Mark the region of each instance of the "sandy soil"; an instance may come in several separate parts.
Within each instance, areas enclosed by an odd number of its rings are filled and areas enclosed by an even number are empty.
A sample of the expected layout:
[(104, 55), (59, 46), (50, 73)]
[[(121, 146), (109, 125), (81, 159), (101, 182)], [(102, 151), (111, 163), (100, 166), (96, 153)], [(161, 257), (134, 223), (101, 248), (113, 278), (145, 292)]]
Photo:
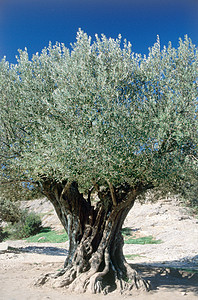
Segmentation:
[[(125, 254), (139, 254), (133, 260), (129, 261), (141, 274), (145, 278), (151, 281), (153, 286), (153, 291), (146, 294), (134, 294), (133, 299), (172, 300), (187, 299), (191, 300), (198, 299), (198, 222), (197, 218), (190, 216), (187, 210), (178, 205), (177, 201), (169, 199), (153, 204), (147, 203), (143, 205), (136, 204), (127, 217), (124, 227), (131, 227), (137, 237), (152, 235), (154, 238), (162, 240), (162, 244), (144, 245), (125, 245), (124, 250)], [(62, 299), (72, 300), (76, 299), (93, 300), (108, 299), (121, 300), (120, 294), (112, 293), (106, 296), (102, 295), (91, 295), (87, 294), (79, 295), (69, 294), (66, 289), (54, 289), (46, 285), (42, 287), (35, 287), (33, 284), (38, 277), (42, 274), (55, 271), (61, 268), (64, 262), (67, 251), (67, 243), (60, 244), (38, 243), (28, 243), (24, 241), (8, 241), (7, 244), (0, 244), (0, 277), (0, 300), (27, 300)], [(44, 214), (43, 219), (44, 225), (51, 226), (56, 229), (60, 229), (60, 225), (50, 204), (46, 200), (32, 202), (32, 204), (28, 203), (31, 209)], [(181, 268), (194, 270), (194, 272), (181, 271)], [(123, 295), (122, 298), (129, 298)]]

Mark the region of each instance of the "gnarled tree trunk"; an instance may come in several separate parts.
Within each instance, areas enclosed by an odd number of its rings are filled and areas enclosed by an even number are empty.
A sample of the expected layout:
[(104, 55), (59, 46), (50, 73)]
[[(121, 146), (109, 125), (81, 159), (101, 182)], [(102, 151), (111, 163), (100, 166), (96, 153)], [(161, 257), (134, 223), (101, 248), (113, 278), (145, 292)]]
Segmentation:
[(48, 274), (37, 281), (37, 284), (42, 284), (50, 279), (54, 281), (55, 286), (67, 286), (71, 291), (84, 292), (88, 290), (95, 294), (101, 292), (106, 293), (119, 288), (120, 292), (130, 292), (134, 288), (138, 289), (149, 290), (149, 284), (140, 277), (127, 263), (123, 254), (123, 238), (121, 234), (121, 230), (123, 223), (137, 196), (143, 190), (142, 185), (133, 190), (126, 184), (115, 188), (109, 183), (109, 187), (98, 190), (98, 196), (100, 200), (92, 207), (89, 197), (86, 200), (81, 193), (79, 193), (77, 182), (54, 183), (46, 180), (43, 185), (45, 194), (54, 206), (58, 216), (68, 234), (69, 240), (69, 252), (63, 269), (57, 274)]

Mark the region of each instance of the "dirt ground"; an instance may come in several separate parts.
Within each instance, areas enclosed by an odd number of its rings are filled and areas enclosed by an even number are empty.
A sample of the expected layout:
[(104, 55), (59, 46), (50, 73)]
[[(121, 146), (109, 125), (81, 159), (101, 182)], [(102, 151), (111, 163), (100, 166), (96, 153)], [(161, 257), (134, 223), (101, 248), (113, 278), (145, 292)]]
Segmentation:
[[(125, 254), (138, 254), (133, 260), (129, 261), (141, 275), (152, 283), (153, 289), (150, 293), (142, 294), (134, 293), (131, 299), (174, 300), (187, 299), (191, 300), (198, 299), (198, 219), (190, 215), (188, 211), (180, 206), (177, 201), (169, 199), (153, 204), (147, 203), (141, 206), (138, 202), (130, 212), (123, 227), (130, 227), (134, 232), (137, 237), (152, 235), (155, 239), (159, 239), (163, 242), (161, 244), (141, 245), (125, 245), (124, 250)], [(85, 294), (81, 295), (71, 294), (65, 289), (57, 289), (46, 285), (41, 287), (34, 286), (34, 282), (43, 274), (50, 273), (56, 271), (62, 267), (67, 253), (67, 243), (56, 244), (44, 243), (28, 243), (24, 241), (8, 241), (7, 244), (0, 244), (0, 278), (0, 300), (42, 300), (46, 299), (73, 300), (79, 299), (84, 300), (97, 300), (108, 299), (121, 300), (120, 294), (112, 293), (106, 296)], [(49, 203), (45, 200), (38, 200), (28, 204), (30, 209), (42, 213), (44, 225), (59, 229), (60, 225)], [(129, 299), (124, 295), (122, 295), (123, 299)]]
[[(31, 254), (31, 257), (25, 258), (24, 261), (17, 261), (16, 257), (14, 258), (12, 252), (12, 257), (10, 254), (10, 260), (7, 266), (0, 267), (0, 300), (40, 300), (49, 299), (53, 300), (57, 299), (62, 300), (74, 300), (79, 299), (90, 300), (94, 298), (96, 300), (109, 299), (120, 300), (121, 298), (120, 294), (114, 293), (106, 295), (108, 296), (98, 295), (82, 294), (84, 295), (69, 294), (66, 289), (54, 289), (46, 285), (41, 287), (36, 287), (33, 285), (35, 281), (42, 273), (45, 274), (54, 270), (58, 270), (63, 264), (59, 262), (55, 262), (56, 258), (49, 255), (42, 260), (42, 258), (38, 259), (38, 254)], [(122, 296), (124, 299), (129, 298), (141, 300), (146, 299), (151, 300), (164, 299), (175, 300), (186, 299), (193, 300), (198, 299), (198, 274), (191, 274), (187, 272), (172, 270), (167, 268), (149, 267), (137, 264), (136, 269), (141, 273), (143, 277), (151, 281), (154, 290), (145, 294), (140, 294), (134, 293), (134, 295), (130, 297)], [(30, 258), (33, 262), (29, 262)], [(14, 264), (11, 263), (15, 260)]]

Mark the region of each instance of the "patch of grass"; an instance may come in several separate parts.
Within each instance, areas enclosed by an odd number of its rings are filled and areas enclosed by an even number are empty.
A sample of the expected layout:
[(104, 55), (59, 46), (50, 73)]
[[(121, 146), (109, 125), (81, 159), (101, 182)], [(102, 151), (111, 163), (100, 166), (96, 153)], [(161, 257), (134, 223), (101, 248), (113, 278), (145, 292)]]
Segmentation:
[(162, 242), (162, 240), (158, 240), (154, 239), (151, 235), (149, 236), (142, 237), (140, 238), (136, 238), (135, 234), (134, 236), (132, 230), (130, 227), (125, 227), (124, 229), (123, 227), (121, 231), (124, 238), (124, 243), (127, 244), (137, 244), (141, 245), (150, 244), (161, 244)]
[(124, 243), (127, 244), (158, 244), (162, 243), (162, 240), (157, 240), (150, 236), (145, 237), (137, 238), (136, 237), (133, 233), (131, 228), (125, 227), (127, 228), (122, 228), (122, 230), (121, 231), (124, 238)]
[(138, 254), (127, 254), (125, 255), (124, 255), (126, 259), (132, 260), (137, 257), (144, 257)]
[(52, 243), (60, 243), (64, 242), (68, 240), (68, 236), (67, 236), (66, 232), (57, 232), (48, 228), (43, 228), (40, 233), (37, 234), (26, 239), (26, 241), (31, 242), (38, 242), (43, 243), (47, 242)]
[(162, 242), (162, 240), (157, 240), (155, 239), (151, 236), (144, 237), (138, 238), (134, 237), (136, 236), (130, 236), (132, 237), (124, 238), (124, 243), (127, 244), (142, 244), (140, 245), (149, 244), (161, 244)]
[(132, 229), (128, 227), (125, 227), (124, 229), (123, 227), (121, 231), (123, 236), (131, 236), (132, 234)]

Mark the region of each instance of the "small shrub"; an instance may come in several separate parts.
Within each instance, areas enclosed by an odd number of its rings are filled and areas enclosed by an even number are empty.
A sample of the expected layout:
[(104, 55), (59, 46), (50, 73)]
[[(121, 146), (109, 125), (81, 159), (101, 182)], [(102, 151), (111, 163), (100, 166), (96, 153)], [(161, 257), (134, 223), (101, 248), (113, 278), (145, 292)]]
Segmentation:
[(2, 242), (4, 237), (3, 236), (3, 230), (0, 224), (0, 242)]
[(25, 209), (22, 214), (21, 220), (18, 222), (13, 224), (12, 229), (12, 234), (11, 234), (13, 238), (24, 238), (37, 234), (39, 231), (40, 233), (42, 222), (40, 216), (32, 212), (30, 213), (28, 213)]
[(34, 235), (41, 231), (41, 226), (42, 222), (40, 216), (32, 212), (29, 213), (27, 210), (24, 210), (19, 207), (19, 204), (10, 200), (0, 197), (0, 221), (3, 221), (7, 223), (7, 225), (4, 229), (0, 229), (0, 241), (4, 240), (6, 238), (15, 239), (19, 239), (28, 237), (32, 235)]
[(8, 234), (1, 225), (0, 223), (0, 242), (3, 242), (5, 238), (6, 239), (8, 236)]
[(18, 204), (7, 199), (3, 198), (0, 197), (0, 219), (5, 222), (9, 222), (13, 224), (16, 222), (19, 222), (21, 218), (21, 209), (20, 209)]

